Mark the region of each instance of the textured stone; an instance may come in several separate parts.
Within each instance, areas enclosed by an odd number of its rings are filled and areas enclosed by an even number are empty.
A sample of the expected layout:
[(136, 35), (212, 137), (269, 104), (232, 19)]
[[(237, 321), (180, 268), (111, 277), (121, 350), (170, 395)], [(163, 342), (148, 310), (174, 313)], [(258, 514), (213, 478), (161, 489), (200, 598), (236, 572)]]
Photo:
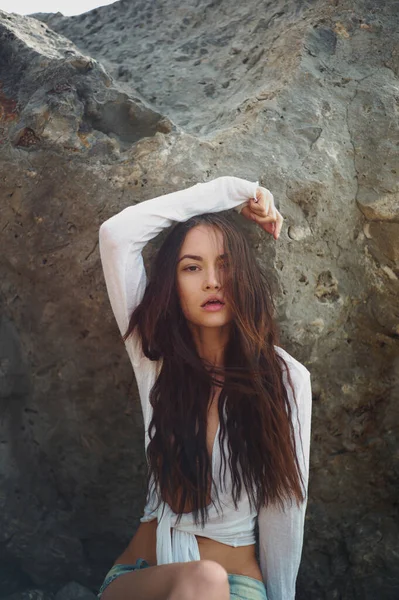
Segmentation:
[[(275, 290), (282, 345), (311, 370), (314, 400), (309, 499), (303, 557), (298, 583), (297, 600), (399, 598), (397, 542), (399, 465), (397, 456), (399, 411), (398, 154), (397, 94), (399, 69), (398, 3), (353, 0), (301, 2), (198, 3), (175, 0), (131, 3), (124, 0), (77, 17), (37, 14), (39, 20), (0, 13), (0, 124), (1, 134), (0, 245), (0, 412), (0, 561), (7, 566), (6, 595), (51, 582), (55, 591), (72, 580), (91, 590), (98, 589), (108, 569), (134, 533), (144, 505), (145, 462), (141, 412), (132, 370), (119, 337), (106, 294), (98, 252), (99, 224), (124, 206), (225, 174), (241, 176), (270, 188), (285, 222), (278, 243), (235, 214), (265, 266)], [(157, 245), (157, 241), (144, 250), (147, 265)]]
[(387, 262), (393, 267), (399, 268), (399, 223), (371, 222), (369, 230), (370, 238), (375, 242), (369, 245), (372, 250), (373, 254), (383, 262)]
[(96, 595), (92, 592), (86, 588), (75, 582), (71, 582), (59, 590), (55, 596), (55, 600), (96, 600)]
[(38, 588), (33, 589), (27, 589), (21, 592), (17, 592), (11, 595), (7, 596), (1, 596), (6, 600), (54, 600), (54, 596), (50, 593), (48, 593)]
[(366, 218), (370, 221), (386, 221), (399, 222), (399, 193), (385, 194), (378, 195), (373, 191), (369, 191), (367, 195), (364, 191), (361, 197), (358, 197), (358, 202), (359, 206)]

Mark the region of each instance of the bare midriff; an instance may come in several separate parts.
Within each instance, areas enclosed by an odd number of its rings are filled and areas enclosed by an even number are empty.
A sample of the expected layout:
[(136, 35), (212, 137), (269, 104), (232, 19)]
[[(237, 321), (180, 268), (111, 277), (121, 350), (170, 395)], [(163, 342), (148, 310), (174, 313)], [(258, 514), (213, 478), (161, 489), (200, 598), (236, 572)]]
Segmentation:
[[(201, 560), (212, 560), (220, 564), (230, 574), (244, 575), (262, 581), (262, 577), (255, 553), (255, 544), (236, 547), (230, 546), (205, 537), (196, 535)], [(157, 562), (156, 555), (156, 538), (157, 518), (149, 522), (141, 523), (137, 531), (125, 551), (117, 559), (114, 564), (134, 564), (138, 558), (143, 558), (152, 566), (156, 566)], [(207, 447), (211, 461), (215, 437), (219, 423), (217, 402), (221, 389), (213, 390), (210, 400), (207, 433)], [(175, 490), (175, 500), (179, 507), (180, 492)], [(210, 504), (210, 480), (206, 502)], [(186, 504), (183, 508), (183, 512), (190, 512), (190, 507)], [(171, 499), (165, 498), (173, 508)]]
[[(230, 546), (205, 537), (196, 535), (201, 560), (212, 560), (220, 564), (230, 574), (244, 575), (262, 581), (262, 577), (255, 554), (255, 544), (245, 546), (235, 547)], [(157, 562), (156, 557), (156, 536), (157, 518), (149, 522), (140, 523), (137, 531), (126, 549), (116, 560), (114, 564), (134, 564), (139, 558), (143, 558), (148, 562), (150, 566), (156, 566)]]

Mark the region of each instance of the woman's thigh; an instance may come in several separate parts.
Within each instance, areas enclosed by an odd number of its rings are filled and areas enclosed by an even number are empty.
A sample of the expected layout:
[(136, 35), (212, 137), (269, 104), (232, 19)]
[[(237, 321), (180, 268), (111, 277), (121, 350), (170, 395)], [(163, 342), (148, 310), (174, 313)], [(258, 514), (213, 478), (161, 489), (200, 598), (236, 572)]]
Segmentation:
[(155, 566), (150, 567), (144, 559), (138, 559), (135, 565), (115, 564), (107, 574), (98, 594), (98, 598), (102, 600), (165, 600), (175, 597), (185, 596), (199, 599), (203, 595), (205, 599), (207, 595), (207, 589), (222, 593), (216, 595), (221, 598), (229, 598), (229, 585), (226, 571), (217, 563), (213, 561), (196, 561)]

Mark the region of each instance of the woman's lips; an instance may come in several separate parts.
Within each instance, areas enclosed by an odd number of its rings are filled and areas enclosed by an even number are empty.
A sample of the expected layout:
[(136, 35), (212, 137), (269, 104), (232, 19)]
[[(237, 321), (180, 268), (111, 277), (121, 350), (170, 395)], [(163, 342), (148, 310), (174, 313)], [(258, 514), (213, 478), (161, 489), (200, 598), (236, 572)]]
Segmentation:
[(203, 306), (202, 308), (208, 312), (215, 312), (219, 311), (223, 309), (225, 305), (221, 303), (217, 302), (218, 303), (209, 303)]

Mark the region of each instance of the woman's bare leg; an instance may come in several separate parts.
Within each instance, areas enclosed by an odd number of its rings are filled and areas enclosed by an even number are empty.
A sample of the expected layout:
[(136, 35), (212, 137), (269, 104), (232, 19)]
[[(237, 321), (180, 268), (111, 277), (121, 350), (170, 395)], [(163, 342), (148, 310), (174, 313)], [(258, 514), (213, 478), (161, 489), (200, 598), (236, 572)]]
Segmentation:
[(230, 596), (228, 579), (226, 570), (215, 561), (207, 560), (201, 560), (184, 563), (176, 563), (151, 567), (123, 574), (109, 584), (101, 596), (101, 600), (229, 600)]

